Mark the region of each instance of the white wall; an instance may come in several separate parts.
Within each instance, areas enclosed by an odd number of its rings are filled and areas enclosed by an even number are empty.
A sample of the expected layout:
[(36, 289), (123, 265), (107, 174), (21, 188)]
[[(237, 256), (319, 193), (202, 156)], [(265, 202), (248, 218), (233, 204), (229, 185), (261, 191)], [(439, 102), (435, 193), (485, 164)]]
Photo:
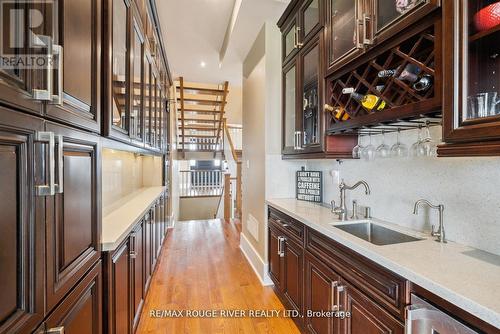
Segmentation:
[[(429, 158), (391, 159), (370, 161), (358, 160), (345, 160), (340, 164), (334, 160), (325, 160), (285, 162), (289, 169), (297, 169), (297, 164), (305, 166), (310, 170), (320, 170), (324, 172), (324, 201), (329, 203), (331, 199), (339, 200), (338, 183), (343, 177), (349, 186), (360, 180), (366, 180), (372, 189), (371, 196), (366, 196), (361, 188), (347, 194), (348, 207), (350, 210), (352, 199), (357, 199), (360, 205), (372, 207), (372, 216), (380, 219), (420, 231), (430, 231), (430, 225), (438, 223), (436, 211), (422, 210), (418, 216), (413, 215), (413, 206), (416, 200), (424, 197), (435, 204), (445, 204), (444, 221), (447, 239), (500, 255), (500, 243), (498, 239), (500, 235), (500, 158)], [(401, 134), (402, 141), (410, 147), (417, 137), (417, 131), (406, 131)], [(280, 197), (295, 197), (294, 190), (287, 192), (289, 186), (284, 186)], [(397, 141), (394, 134), (386, 134), (386, 143), (392, 145)], [(433, 138), (441, 138), (441, 127), (432, 128)], [(374, 136), (372, 140), (375, 146), (381, 143), (381, 136)], [(294, 176), (290, 175), (286, 182), (294, 184)]]

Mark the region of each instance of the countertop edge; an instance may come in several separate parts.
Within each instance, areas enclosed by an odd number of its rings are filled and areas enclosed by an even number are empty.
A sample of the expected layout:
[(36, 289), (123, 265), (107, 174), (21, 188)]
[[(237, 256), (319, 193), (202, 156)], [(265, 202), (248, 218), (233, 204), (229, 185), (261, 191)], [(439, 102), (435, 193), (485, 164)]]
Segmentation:
[[(115, 241), (101, 242), (101, 252), (111, 252), (115, 250), (126, 238), (128, 234), (132, 231), (141, 219), (147, 212), (150, 208), (153, 203), (160, 198), (164, 191), (166, 187), (160, 187), (164, 189), (158, 191), (158, 194), (151, 200), (149, 204), (145, 206), (141, 213), (130, 222), (120, 235)], [(119, 210), (127, 204), (124, 204), (119, 208), (109, 213), (107, 216)], [(104, 222), (105, 217), (103, 217)]]
[(462, 309), (493, 326), (500, 328), (499, 314), (495, 311), (488, 308), (453, 291), (439, 284), (424, 276), (409, 270), (399, 264), (394, 262), (379, 254), (365, 248), (363, 246), (344, 239), (337, 235), (334, 237), (324, 232), (322, 227), (291, 211), (270, 199), (268, 199), (265, 204), (277, 209), (288, 215), (327, 237), (336, 241), (363, 256), (375, 262), (379, 265), (418, 285), (432, 293), (438, 296)]

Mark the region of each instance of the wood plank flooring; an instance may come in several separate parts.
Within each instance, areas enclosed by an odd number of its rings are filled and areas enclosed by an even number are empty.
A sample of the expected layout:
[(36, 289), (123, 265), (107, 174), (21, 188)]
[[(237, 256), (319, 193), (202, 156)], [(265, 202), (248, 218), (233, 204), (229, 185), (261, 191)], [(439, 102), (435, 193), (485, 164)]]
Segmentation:
[(271, 287), (263, 287), (239, 248), (239, 235), (241, 227), (238, 223), (209, 220), (177, 223), (174, 230), (170, 231), (160, 259), (158, 268), (152, 280), (151, 287), (146, 300), (137, 333), (187, 333), (192, 334), (201, 333), (205, 334), (218, 333), (278, 333), (289, 334), (300, 333), (291, 319), (281, 317), (259, 318), (206, 318), (168, 317), (156, 318), (150, 316), (150, 310), (284, 310), (283, 306)]

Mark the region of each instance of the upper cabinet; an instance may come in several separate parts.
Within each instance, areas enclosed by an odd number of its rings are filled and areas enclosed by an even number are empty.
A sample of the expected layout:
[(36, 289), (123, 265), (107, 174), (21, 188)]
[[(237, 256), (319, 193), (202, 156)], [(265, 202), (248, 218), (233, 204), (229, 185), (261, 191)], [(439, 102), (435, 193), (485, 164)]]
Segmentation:
[(479, 0), (459, 1), (453, 1), (443, 2), (444, 34), (443, 42), (447, 60), (445, 64), (444, 81), (449, 93), (444, 95), (443, 108), (444, 116), (443, 139), (448, 144), (441, 146), (438, 150), (439, 155), (448, 156), (500, 155), (500, 59), (499, 55), (500, 21), (498, 14), (500, 10), (500, 4), (496, 1)]
[(440, 0), (408, 0), (404, 1), (384, 0), (328, 0), (326, 11), (326, 31), (328, 70), (328, 74), (332, 73), (367, 51), (388, 39), (399, 35), (401, 31), (438, 8), (440, 4)]
[(1, 21), (5, 36), (9, 36), (9, 40), (3, 40), (10, 47), (2, 48), (2, 55), (13, 62), (2, 66), (0, 73), (0, 100), (15, 109), (34, 113), (56, 121), (94, 132), (100, 132), (100, 113), (101, 15), (101, 2), (96, 0), (79, 0), (64, 2), (60, 0), (53, 1), (11, 1), (7, 4), (2, 4), (6, 20)]
[(165, 146), (160, 144), (167, 141), (161, 137), (167, 135), (166, 131), (161, 131), (161, 120), (166, 118), (166, 104), (167, 95), (162, 92), (170, 83), (170, 78), (162, 47), (158, 35), (157, 24), (148, 1), (116, 0), (107, 0), (105, 3), (108, 23), (104, 34), (106, 42), (104, 67), (106, 92), (103, 102), (105, 113), (103, 131), (105, 135), (115, 139), (156, 151), (165, 151)]
[(84, 0), (66, 1), (58, 0), (53, 2), (54, 12), (51, 36), (53, 41), (53, 70), (51, 74), (52, 78), (52, 100), (47, 104), (46, 113), (49, 118), (95, 132), (100, 132), (100, 96), (101, 60), (100, 56), (101, 40), (101, 2), (97, 0)]

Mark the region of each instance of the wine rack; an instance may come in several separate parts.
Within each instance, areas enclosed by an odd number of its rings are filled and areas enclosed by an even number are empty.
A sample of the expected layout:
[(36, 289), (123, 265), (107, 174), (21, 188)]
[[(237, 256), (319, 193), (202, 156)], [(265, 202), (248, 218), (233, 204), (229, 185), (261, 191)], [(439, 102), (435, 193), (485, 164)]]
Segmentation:
[[(348, 68), (339, 73), (334, 73), (327, 81), (327, 96), (326, 103), (333, 107), (333, 112), (325, 112), (328, 129), (328, 134), (356, 133), (369, 128), (382, 126), (403, 121), (412, 121), (428, 117), (440, 117), (441, 113), (442, 86), (441, 63), (441, 21), (438, 17), (402, 34), (390, 43), (380, 46), (379, 50), (372, 50), (365, 55), (368, 61), (359, 61)], [(401, 79), (401, 74), (408, 65), (419, 68), (418, 78), (426, 76), (432, 78), (432, 85), (426, 90), (418, 91), (413, 87), (414, 83)], [(355, 92), (363, 95), (372, 94), (385, 102), (385, 108), (381, 110), (368, 110), (349, 94), (342, 93), (344, 88), (354, 88)], [(396, 70), (395, 75), (384, 78), (379, 77), (379, 72), (386, 70)], [(339, 109), (341, 114), (347, 113), (348, 117), (339, 117)]]

